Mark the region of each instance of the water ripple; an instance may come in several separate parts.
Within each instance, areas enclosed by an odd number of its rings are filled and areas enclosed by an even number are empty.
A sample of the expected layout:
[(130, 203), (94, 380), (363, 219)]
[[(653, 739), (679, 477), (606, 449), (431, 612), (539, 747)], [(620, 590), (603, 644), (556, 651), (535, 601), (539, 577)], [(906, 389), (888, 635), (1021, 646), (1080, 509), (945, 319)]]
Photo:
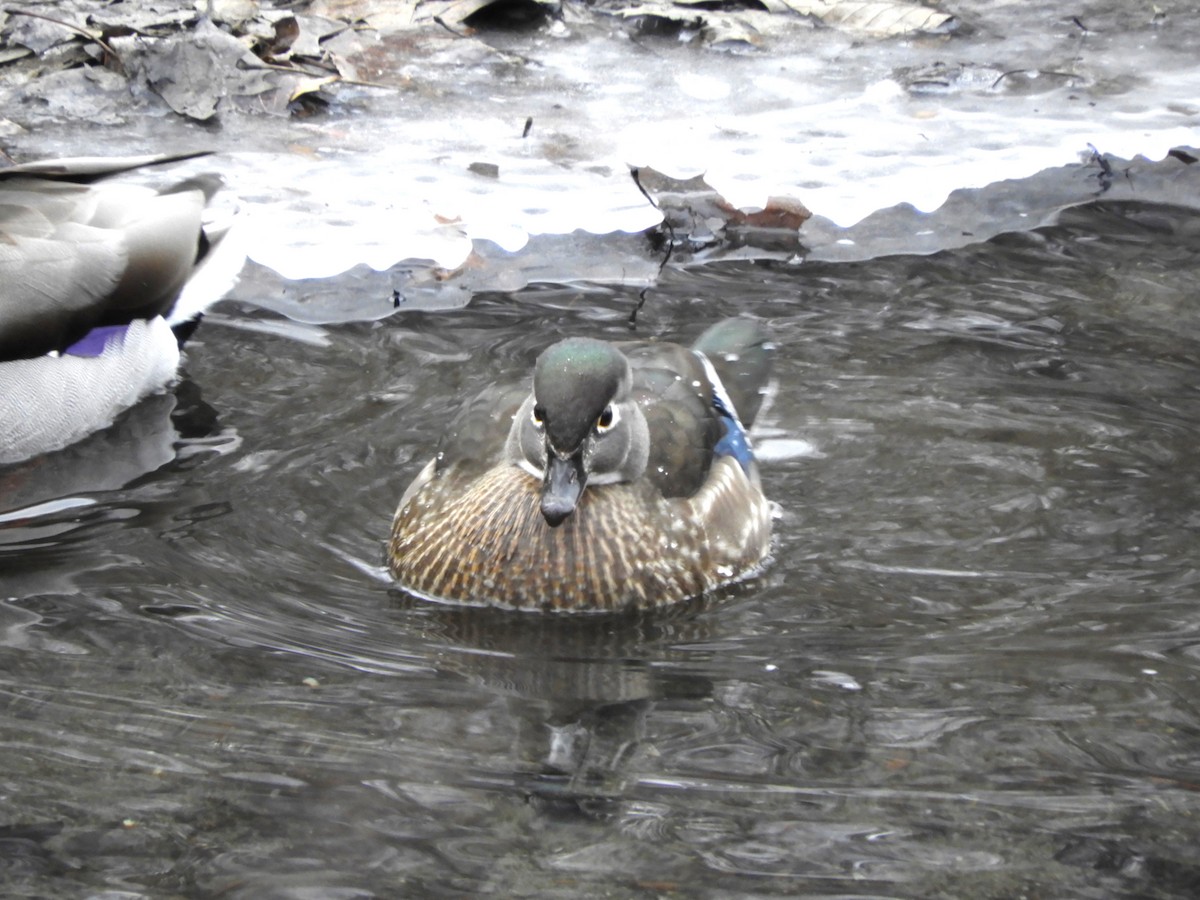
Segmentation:
[[(165, 402), (72, 453), (0, 470), (0, 745), (6, 760), (6, 821), (0, 825), (0, 868), (49, 896), (117, 891), (258, 897), (675, 893), (884, 896), (1130, 896), (1193, 884), (1200, 644), (1195, 556), (1200, 487), (1195, 468), (1199, 315), (1191, 298), (1200, 263), (1193, 241), (1146, 239), (1144, 216), (1108, 208), (1071, 213), (1060, 226), (932, 257), (781, 266), (742, 263), (665, 273), (629, 325), (637, 291), (555, 286), (478, 296), (467, 309), (296, 331), (209, 323), (189, 351), (188, 380)], [(766, 490), (780, 505), (772, 563), (759, 578), (669, 615), (571, 623), (430, 605), (393, 589), (380, 566), (391, 513), (406, 482), (431, 454), (456, 398), (504, 377), (518, 379), (554, 335), (693, 337), (711, 320), (739, 311), (762, 317), (778, 342), (778, 389), (758, 428)]]

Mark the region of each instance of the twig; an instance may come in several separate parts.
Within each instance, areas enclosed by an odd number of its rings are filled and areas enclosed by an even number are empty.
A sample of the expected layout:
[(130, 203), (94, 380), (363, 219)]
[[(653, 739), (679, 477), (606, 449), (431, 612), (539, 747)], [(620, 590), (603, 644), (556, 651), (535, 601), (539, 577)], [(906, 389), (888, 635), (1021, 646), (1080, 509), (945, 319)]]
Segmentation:
[(1077, 81), (1081, 76), (1071, 73), (1051, 70), (1029, 69), (1017, 69), (1004, 72), (994, 80), (991, 86), (994, 90), (1005, 79), (1011, 76), (1032, 73), (1038, 76), (1052, 76), (1059, 77), (1073, 81)]
[(638, 300), (630, 314), (628, 321), (628, 325), (631, 330), (635, 329), (637, 325), (637, 318), (647, 299), (649, 288), (642, 288), (638, 295)]
[(461, 32), (457, 31), (439, 16), (436, 15), (432, 17), (435, 23), (457, 37), (462, 38), (468, 36)]
[(395, 86), (381, 83), (345, 78), (337, 73), (335, 69), (325, 67), (317, 63), (311, 64), (320, 71), (315, 71), (294, 65), (284, 65), (267, 63), (262, 61), (256, 64), (249, 64), (239, 61), (237, 64), (240, 69), (247, 71), (268, 70), (314, 78), (330, 77), (336, 83), (358, 86), (397, 90)]
[(641, 183), (637, 168), (631, 168), (630, 172), (633, 180), (638, 189), (653, 207), (663, 213), (663, 223), (668, 233), (667, 252), (660, 264), (659, 271), (661, 273), (671, 258), (676, 240), (675, 232), (668, 215), (655, 201)]
[[(666, 212), (659, 206), (641, 183), (638, 168), (630, 167), (630, 173), (635, 185), (652, 207), (663, 213), (663, 223), (668, 233), (666, 253), (660, 263), (658, 272), (660, 276), (672, 256), (676, 238), (674, 229)], [(649, 288), (644, 288), (639, 294), (639, 299), (629, 317), (629, 325), (631, 329), (636, 327), (638, 315), (646, 303)]]

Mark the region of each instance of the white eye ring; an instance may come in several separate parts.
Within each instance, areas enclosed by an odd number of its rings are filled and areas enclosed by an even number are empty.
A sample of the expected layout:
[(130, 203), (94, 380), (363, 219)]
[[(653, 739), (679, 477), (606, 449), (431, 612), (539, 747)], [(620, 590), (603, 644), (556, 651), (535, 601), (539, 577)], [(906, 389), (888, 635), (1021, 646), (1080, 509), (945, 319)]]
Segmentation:
[(620, 417), (618, 409), (615, 405), (608, 405), (597, 420), (595, 428), (598, 434), (602, 434), (608, 432), (617, 425)]

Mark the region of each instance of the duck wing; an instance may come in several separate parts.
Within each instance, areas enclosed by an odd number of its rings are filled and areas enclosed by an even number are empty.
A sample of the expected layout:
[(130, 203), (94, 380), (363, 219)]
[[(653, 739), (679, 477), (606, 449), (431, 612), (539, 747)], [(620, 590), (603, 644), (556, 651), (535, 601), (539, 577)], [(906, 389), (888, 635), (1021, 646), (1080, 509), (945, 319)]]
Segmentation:
[(753, 458), (742, 426), (749, 426), (759, 409), (770, 372), (772, 347), (759, 323), (748, 318), (729, 318), (710, 327), (691, 348), (669, 343), (632, 342), (619, 345), (633, 366), (635, 394), (644, 411), (650, 431), (650, 458), (646, 477), (667, 497), (693, 496), (705, 482), (715, 454), (734, 455), (745, 468)]
[(714, 449), (723, 432), (713, 402), (713, 386), (701, 360), (688, 347), (666, 343), (639, 342), (619, 345), (633, 367), (633, 394), (641, 406), (650, 432), (650, 452), (645, 476), (666, 497), (684, 497), (692, 495), (703, 485), (711, 465)]

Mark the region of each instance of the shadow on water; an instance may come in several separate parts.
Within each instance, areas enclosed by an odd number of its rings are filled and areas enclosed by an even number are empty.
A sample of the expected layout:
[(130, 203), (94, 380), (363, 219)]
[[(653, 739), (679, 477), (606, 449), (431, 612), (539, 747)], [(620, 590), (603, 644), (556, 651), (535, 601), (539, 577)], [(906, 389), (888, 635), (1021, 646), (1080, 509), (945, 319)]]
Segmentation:
[(589, 284), (478, 296), (468, 309), (310, 328), (285, 326), (258, 309), (228, 306), (191, 343), (185, 383), (77, 448), (0, 472), (0, 745), (3, 749), (0, 879), (8, 896), (388, 897), (401, 895), (640, 896), (648, 893), (930, 897), (1192, 897), (1200, 885), (1195, 855), (1200, 656), (1197, 459), (1200, 233), (1195, 217), (1169, 208), (1110, 203), (1067, 212), (1056, 226), (928, 257), (894, 257), (853, 264), (734, 263), (665, 273), (638, 316), (637, 335), (687, 340), (716, 319), (742, 311), (765, 318), (780, 346), (777, 390), (756, 431), (768, 494), (780, 504), (774, 562), (763, 575), (715, 599), (661, 616), (568, 621), (429, 605), (397, 593), (382, 575), (383, 542), (394, 505), (462, 398), (499, 378), (521, 378), (543, 346), (564, 333), (624, 338), (637, 291)]

